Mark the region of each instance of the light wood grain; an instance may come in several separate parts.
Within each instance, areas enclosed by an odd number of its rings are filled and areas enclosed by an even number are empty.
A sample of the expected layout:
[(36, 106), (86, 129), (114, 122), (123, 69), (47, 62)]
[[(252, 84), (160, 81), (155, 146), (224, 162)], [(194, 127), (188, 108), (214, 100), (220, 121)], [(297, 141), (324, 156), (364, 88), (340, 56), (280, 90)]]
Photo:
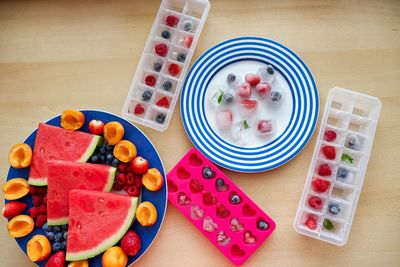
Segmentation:
[[(399, 162), (400, 107), (400, 1), (313, 1), (215, 0), (197, 47), (194, 59), (211, 46), (227, 38), (244, 35), (257, 35), (273, 39), (286, 45), (300, 55), (312, 71), (320, 93), (322, 108), (330, 87), (339, 86), (381, 97), (383, 107), (363, 188), (348, 244), (341, 248), (299, 235), (293, 229), (292, 225), (314, 146), (315, 136), (300, 154), (287, 164), (275, 170), (258, 174), (241, 174), (224, 170), (227, 175), (265, 210), (277, 223), (276, 231), (247, 262), (245, 266), (398, 266), (400, 262), (400, 177), (398, 169)], [(160, 1), (0, 1), (0, 176), (6, 177), (8, 151), (11, 145), (21, 141), (38, 123), (58, 114), (65, 108), (97, 108), (119, 114), (122, 105), (159, 5)], [(153, 246), (135, 266), (230, 266), (230, 262), (220, 253), (173, 207), (169, 206), (161, 232)], [(183, 128), (178, 105), (169, 128), (164, 134), (139, 126), (154, 143), (161, 155), (168, 172), (192, 145)], [(6, 231), (6, 222), (3, 218), (0, 222), (0, 266), (34, 266), (22, 252)]]

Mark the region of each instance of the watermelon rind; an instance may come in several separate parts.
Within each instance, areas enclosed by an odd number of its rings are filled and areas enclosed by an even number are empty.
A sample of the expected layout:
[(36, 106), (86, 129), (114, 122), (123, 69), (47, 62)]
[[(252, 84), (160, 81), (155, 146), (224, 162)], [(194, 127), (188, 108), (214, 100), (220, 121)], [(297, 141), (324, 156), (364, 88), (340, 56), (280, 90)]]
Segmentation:
[(28, 183), (29, 185), (38, 186), (47, 186), (47, 178), (28, 178)]
[[(110, 167), (109, 172), (107, 183), (102, 191), (106, 192), (110, 192), (112, 189), (114, 183), (116, 172), (117, 169), (114, 167)], [(51, 226), (65, 225), (69, 223), (69, 217), (61, 217), (63, 218), (53, 219), (49, 218), (47, 219), (47, 223), (50, 227)]]
[(116, 233), (105, 240), (97, 246), (89, 250), (78, 252), (66, 252), (66, 261), (78, 261), (87, 259), (92, 258), (107, 250), (109, 248), (113, 246), (121, 240), (123, 236), (129, 229), (134, 220), (137, 206), (138, 202), (138, 198), (132, 196), (131, 202), (131, 206), (122, 226), (120, 228)]

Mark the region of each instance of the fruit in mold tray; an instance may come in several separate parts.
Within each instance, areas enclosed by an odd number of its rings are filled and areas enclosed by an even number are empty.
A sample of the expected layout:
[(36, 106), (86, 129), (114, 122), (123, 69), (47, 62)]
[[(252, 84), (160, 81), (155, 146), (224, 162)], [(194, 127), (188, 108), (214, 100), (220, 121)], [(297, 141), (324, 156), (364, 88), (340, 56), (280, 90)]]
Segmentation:
[(103, 255), (102, 260), (102, 267), (125, 267), (128, 261), (128, 258), (124, 251), (120, 247), (116, 246), (115, 246), (108, 249), (107, 250)]
[(332, 160), (336, 158), (336, 151), (334, 146), (323, 146), (322, 148), (322, 152), (324, 156), (328, 159), (331, 159)]
[(71, 189), (83, 189), (109, 192), (112, 188), (116, 172), (116, 168), (100, 164), (80, 163), (61, 161), (48, 161), (48, 185), (47, 208), (48, 225), (60, 225), (68, 223), (68, 194)]
[(339, 204), (334, 202), (330, 203), (329, 202), (328, 209), (328, 210), (331, 214), (336, 215), (340, 213), (341, 209)]
[(150, 202), (146, 201), (139, 204), (136, 211), (136, 217), (139, 223), (143, 226), (153, 226), (157, 219), (157, 211), (154, 205)]
[(121, 241), (121, 247), (124, 252), (128, 255), (131, 256), (135, 256), (139, 251), (141, 247), (141, 240), (139, 236), (135, 231), (131, 230), (129, 230), (124, 236)]
[(251, 95), (251, 85), (247, 82), (245, 83), (244, 83), (237, 88), (236, 93), (239, 97), (245, 98), (249, 98)]
[(116, 145), (123, 137), (125, 132), (124, 128), (121, 123), (120, 123), (116, 121), (114, 121), (107, 123), (104, 127), (104, 137), (108, 144), (111, 145)]
[(328, 181), (317, 178), (312, 181), (312, 186), (315, 192), (322, 193), (326, 192), (328, 189), (330, 185), (330, 182)]
[(155, 168), (151, 168), (144, 174), (142, 180), (143, 184), (148, 190), (153, 191), (157, 191), (161, 189), (164, 183), (164, 180), (162, 175), (159, 170)]
[(246, 82), (250, 84), (250, 86), (255, 86), (260, 83), (261, 79), (261, 77), (259, 75), (250, 73), (248, 74), (246, 74), (245, 77)]
[(165, 39), (169, 39), (171, 36), (170, 32), (166, 30), (161, 32), (161, 37)]
[(182, 26), (181, 28), (185, 31), (190, 32), (193, 30), (194, 24), (192, 20), (186, 19), (188, 20), (183, 21)]
[(155, 53), (160, 56), (165, 57), (167, 55), (168, 51), (168, 46), (166, 44), (160, 43), (155, 46)]
[(10, 220), (7, 225), (7, 228), (11, 237), (22, 237), (27, 235), (33, 231), (34, 227), (34, 222), (32, 218), (26, 215), (18, 215)]
[(317, 220), (318, 220), (317, 216), (313, 215), (314, 214), (309, 214), (307, 217), (307, 218), (304, 224), (310, 229), (312, 230), (316, 230), (317, 228)]
[(176, 27), (179, 22), (179, 18), (177, 16), (173, 15), (168, 15), (165, 20), (166, 24), (171, 27)]
[(81, 190), (71, 190), (69, 193), (69, 218), (68, 239), (66, 253), (66, 257), (67, 261), (77, 261), (87, 259), (95, 256), (103, 252), (118, 242), (128, 230), (134, 219), (138, 200), (136, 197), (131, 197), (123, 195), (97, 191)]
[(337, 136), (336, 132), (331, 130), (327, 130), (326, 132), (325, 130), (324, 137), (323, 136), (324, 140), (329, 141), (327, 142), (331, 142), (335, 140)]
[(74, 162), (86, 162), (94, 152), (98, 144), (101, 139), (100, 136), (90, 134), (84, 132), (67, 130), (62, 128), (40, 123), (37, 131), (33, 154), (33, 158), (30, 170), (28, 183), (32, 185), (36, 185), (40, 186), (47, 185), (47, 160), (62, 160)]
[(104, 122), (103, 122), (99, 120), (91, 120), (89, 123), (89, 131), (93, 134), (98, 135), (102, 135), (104, 130)]
[(193, 41), (193, 37), (191, 36), (186, 36), (183, 41), (185, 46), (188, 48), (190, 48), (191, 45)]
[(147, 75), (145, 78), (145, 83), (147, 86), (151, 86), (152, 87), (156, 84), (156, 80), (157, 80), (155, 76), (153, 75)]
[(168, 99), (165, 97), (163, 97), (157, 101), (156, 104), (157, 106), (165, 108), (169, 108), (169, 104), (170, 106)]
[(2, 189), (4, 194), (4, 198), (8, 200), (15, 200), (21, 198), (29, 193), (29, 185), (26, 179), (22, 178), (13, 178), (8, 181), (2, 185)]
[(135, 145), (131, 142), (127, 140), (121, 140), (120, 142), (115, 145), (113, 152), (114, 156), (120, 161), (126, 163), (131, 161), (137, 154), (137, 150)]
[(173, 76), (178, 76), (179, 72), (180, 74), (181, 69), (178, 64), (173, 63), (169, 65), (168, 69), (168, 73)]
[(145, 111), (144, 107), (140, 104), (137, 104), (134, 109), (133, 113), (136, 115), (142, 115)]
[(30, 146), (26, 144), (16, 144), (12, 146), (8, 155), (8, 161), (11, 166), (15, 168), (24, 168), (28, 167), (31, 163), (32, 159), (32, 150)]
[(309, 198), (308, 201), (309, 206), (317, 210), (320, 210), (321, 209), (323, 204), (321, 199), (319, 197), (313, 196)]
[(165, 122), (166, 116), (166, 115), (162, 113), (158, 113), (156, 116), (156, 119), (155, 119), (157, 123), (162, 124)]
[(60, 123), (62, 128), (69, 130), (77, 130), (81, 128), (84, 125), (85, 121), (85, 117), (83, 113), (77, 110), (73, 110), (69, 109), (63, 111), (61, 117), (61, 121)]
[(27, 249), (26, 249), (29, 259), (35, 262), (44, 260), (45, 259), (50, 256), (51, 250), (50, 242), (49, 241), (46, 236), (42, 235), (35, 235), (28, 241), (27, 245)]
[(162, 68), (162, 64), (158, 62), (157, 62), (153, 64), (153, 70), (157, 72), (160, 72)]
[(63, 251), (58, 251), (58, 252), (51, 256), (48, 261), (45, 267), (65, 267), (65, 252)]
[(5, 204), (2, 210), (2, 214), (5, 218), (10, 219), (16, 216), (21, 214), (27, 207), (27, 204), (22, 202), (16, 201), (12, 201)]
[(323, 176), (330, 176), (332, 172), (330, 166), (327, 164), (321, 164), (318, 169), (318, 175)]

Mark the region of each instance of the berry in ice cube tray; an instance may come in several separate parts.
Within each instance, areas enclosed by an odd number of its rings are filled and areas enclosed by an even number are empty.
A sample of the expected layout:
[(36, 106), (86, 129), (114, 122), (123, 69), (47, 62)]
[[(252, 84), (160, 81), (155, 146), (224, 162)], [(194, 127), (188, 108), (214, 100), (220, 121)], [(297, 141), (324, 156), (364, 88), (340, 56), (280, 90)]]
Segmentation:
[(244, 98), (249, 98), (251, 95), (251, 85), (247, 82), (245, 83), (244, 83), (237, 88), (236, 93), (239, 97)]
[(163, 124), (165, 120), (166, 115), (162, 113), (158, 113), (156, 116), (156, 122), (160, 124)]
[(161, 32), (161, 37), (165, 39), (169, 39), (171, 36), (170, 32), (166, 30)]
[(155, 85), (156, 81), (156, 77), (153, 75), (147, 75), (145, 78), (145, 83), (148, 87), (149, 86), (153, 87)]
[(242, 116), (247, 117), (251, 116), (253, 114), (257, 107), (257, 101), (255, 100), (245, 99), (247, 100), (240, 100), (239, 103), (239, 110), (242, 115)]
[(231, 239), (230, 237), (226, 235), (224, 231), (219, 231), (217, 237), (217, 241), (219, 245), (223, 247), (228, 245), (230, 243)]
[(345, 180), (347, 178), (348, 174), (348, 170), (346, 168), (340, 167), (339, 166), (337, 173), (337, 175), (336, 175), (338, 179), (343, 180)]
[(165, 97), (163, 97), (157, 101), (156, 104), (157, 106), (165, 108), (169, 108), (170, 103), (169, 102), (167, 98)]
[(202, 174), (203, 178), (207, 179), (211, 179), (215, 177), (216, 175), (215, 171), (213, 171), (210, 167), (206, 165), (207, 166), (204, 166), (202, 170)]
[(179, 22), (179, 18), (176, 16), (172, 15), (168, 15), (165, 20), (166, 24), (171, 27), (176, 27)]
[(314, 191), (318, 193), (323, 193), (327, 191), (330, 185), (330, 182), (322, 179), (317, 178), (312, 181), (312, 186)]
[(330, 203), (329, 203), (328, 207), (328, 211), (332, 214), (335, 215), (339, 214), (341, 210), (339, 204), (334, 202)]
[(153, 64), (153, 67), (154, 71), (159, 72), (160, 72), (162, 68), (162, 64), (158, 62), (157, 62)]
[(172, 88), (172, 82), (168, 80), (165, 80), (162, 84), (162, 88), (166, 91), (170, 91)]
[(324, 156), (328, 159), (333, 160), (336, 158), (336, 151), (334, 146), (323, 146), (322, 148), (322, 152)]
[(183, 41), (184, 45), (188, 48), (190, 48), (191, 45), (193, 41), (193, 37), (191, 36), (186, 36)]
[(313, 196), (308, 199), (308, 203), (310, 207), (317, 210), (321, 210), (322, 208), (323, 203), (321, 199), (321, 198), (314, 196)]
[(321, 164), (318, 169), (318, 175), (323, 176), (330, 176), (332, 172), (330, 166), (327, 164)]
[(345, 146), (351, 149), (356, 150), (360, 150), (361, 148), (361, 142), (360, 138), (356, 135), (355, 134), (351, 134), (347, 136)]
[(273, 119), (261, 119), (257, 121), (256, 127), (258, 135), (263, 136), (270, 135), (274, 133), (275, 131), (275, 123)]
[(150, 100), (152, 96), (152, 92), (148, 90), (144, 91), (143, 90), (142, 96), (142, 100), (146, 102)]
[(256, 87), (256, 92), (261, 98), (266, 99), (267, 99), (270, 94), (271, 90), (271, 85), (269, 83), (263, 82), (261, 83), (259, 83)]
[(174, 63), (173, 63), (169, 65), (168, 69), (168, 73), (172, 76), (178, 76), (178, 74), (179, 74), (181, 70), (179, 65)]
[(250, 73), (245, 75), (245, 81), (251, 85), (249, 86), (255, 86), (260, 83), (261, 79), (261, 77), (259, 75)]
[(306, 219), (305, 223), (304, 223), (308, 228), (312, 230), (316, 230), (317, 228), (317, 221), (318, 219), (316, 215), (310, 214), (309, 214)]
[(189, 19), (187, 19), (183, 21), (182, 24), (181, 28), (185, 31), (188, 32), (192, 32), (194, 25), (193, 21)]
[(327, 130), (326, 132), (325, 130), (324, 136), (325, 137), (323, 137), (325, 141), (331, 142), (335, 141), (337, 136), (336, 132), (331, 130)]
[(168, 46), (166, 44), (160, 43), (162, 44), (157, 44), (155, 47), (155, 53), (158, 55), (162, 57), (165, 57), (167, 55), (168, 51)]
[(226, 130), (230, 128), (231, 128), (233, 121), (233, 116), (231, 112), (232, 111), (227, 110), (217, 111), (217, 125), (220, 130)]
[(228, 190), (229, 189), (229, 185), (225, 183), (225, 181), (221, 178), (217, 178), (215, 183), (216, 191), (219, 192), (224, 192)]

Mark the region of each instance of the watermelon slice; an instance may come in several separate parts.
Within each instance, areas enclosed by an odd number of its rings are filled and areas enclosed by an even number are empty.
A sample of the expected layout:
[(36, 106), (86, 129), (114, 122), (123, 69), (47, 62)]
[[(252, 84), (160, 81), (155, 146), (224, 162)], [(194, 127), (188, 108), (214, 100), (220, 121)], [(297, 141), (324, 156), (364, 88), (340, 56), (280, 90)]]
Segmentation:
[(84, 132), (67, 130), (62, 128), (40, 123), (38, 127), (37, 133), (34, 146), (33, 157), (30, 169), (28, 183), (32, 185), (41, 186), (47, 185), (47, 171), (46, 160), (62, 160), (76, 162), (86, 162), (93, 153), (101, 139), (100, 136), (90, 134)]
[(93, 257), (103, 252), (117, 243), (127, 231), (134, 220), (138, 199), (134, 197), (97, 191), (79, 190), (71, 190), (69, 193), (69, 214), (70, 220), (68, 232), (66, 256), (66, 261), (77, 261)]
[(107, 165), (84, 163), (61, 161), (47, 161), (48, 172), (47, 177), (48, 184), (47, 207), (47, 221), (48, 225), (60, 225), (68, 223), (68, 192), (72, 189), (84, 189), (109, 192), (112, 188), (116, 172), (116, 168)]

